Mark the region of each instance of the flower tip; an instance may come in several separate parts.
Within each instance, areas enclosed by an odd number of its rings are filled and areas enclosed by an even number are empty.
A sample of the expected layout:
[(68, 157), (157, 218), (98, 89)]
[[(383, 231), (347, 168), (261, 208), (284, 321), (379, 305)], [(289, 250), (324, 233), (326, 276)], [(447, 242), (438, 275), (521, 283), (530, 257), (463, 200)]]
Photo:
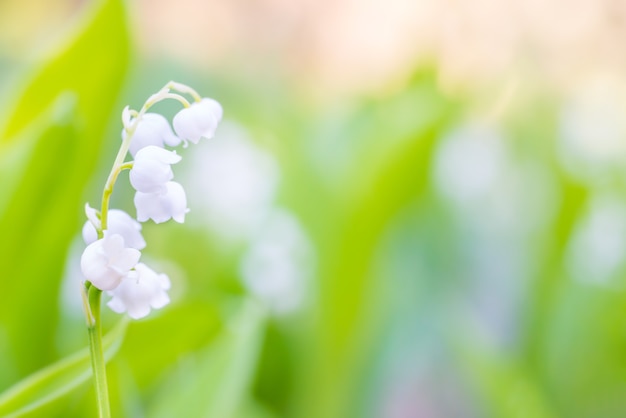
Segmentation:
[(128, 129), (130, 126), (132, 117), (130, 109), (128, 105), (123, 109), (122, 114), (122, 122), (125, 129)]

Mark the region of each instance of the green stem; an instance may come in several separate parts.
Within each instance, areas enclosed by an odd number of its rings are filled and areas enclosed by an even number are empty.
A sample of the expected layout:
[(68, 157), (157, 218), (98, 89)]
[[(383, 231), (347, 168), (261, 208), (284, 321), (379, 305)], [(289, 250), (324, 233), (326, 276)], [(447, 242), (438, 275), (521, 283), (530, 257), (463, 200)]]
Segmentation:
[[(181, 92), (191, 94), (196, 101), (201, 101), (200, 95), (192, 89), (179, 83), (168, 82), (160, 92), (150, 97), (144, 104), (139, 112), (128, 110), (134, 119), (133, 123), (127, 126), (123, 116), (125, 136), (119, 149), (104, 187), (102, 197), (100, 217), (100, 228), (96, 227), (99, 239), (103, 239), (104, 231), (108, 229), (108, 217), (109, 203), (116, 180), (121, 171), (132, 168), (133, 162), (125, 162), (132, 138), (142, 117), (152, 105), (164, 99), (174, 99), (182, 103), (184, 107), (190, 107), (189, 102), (183, 97), (178, 94), (169, 92), (173, 88)], [(87, 322), (91, 359), (98, 409), (100, 418), (110, 418), (110, 411), (105, 364), (102, 346), (102, 335), (100, 315), (100, 307), (102, 291), (87, 281), (82, 291), (83, 301)]]
[(86, 291), (88, 294), (88, 307), (90, 315), (88, 313), (88, 327), (89, 345), (91, 357), (91, 362), (95, 386), (98, 411), (100, 418), (110, 418), (110, 411), (105, 362), (102, 345), (102, 333), (100, 315), (101, 290), (91, 285)]
[(104, 230), (108, 229), (108, 215), (109, 203), (113, 188), (119, 174), (124, 170), (132, 168), (134, 162), (126, 162), (114, 166), (112, 170), (108, 180), (103, 191), (101, 213), (101, 228), (98, 232), (99, 234), (99, 238), (102, 238)]

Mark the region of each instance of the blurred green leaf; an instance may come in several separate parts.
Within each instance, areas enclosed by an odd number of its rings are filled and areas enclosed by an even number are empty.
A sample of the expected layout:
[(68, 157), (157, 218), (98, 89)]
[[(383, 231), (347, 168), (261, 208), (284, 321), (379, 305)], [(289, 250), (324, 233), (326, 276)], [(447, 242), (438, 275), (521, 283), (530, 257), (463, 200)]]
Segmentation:
[(485, 329), (469, 316), (465, 318), (455, 318), (456, 323), (449, 326), (449, 342), (454, 352), (457, 364), (469, 374), (473, 398), (480, 400), (482, 414), (487, 417), (502, 418), (555, 418), (563, 416), (552, 400), (542, 380), (518, 353), (508, 352), (497, 346), (491, 335), (485, 333)]
[[(86, 348), (78, 352), (42, 369), (19, 382), (0, 395), (0, 416), (13, 418), (43, 416), (41, 409), (70, 392), (92, 377), (90, 351)], [(110, 360), (120, 347), (123, 339), (128, 320), (121, 320), (103, 339), (103, 346), (106, 360)]]
[[(152, 382), (183, 355), (197, 350), (206, 345), (219, 334), (222, 324), (216, 308), (206, 303), (196, 302), (188, 302), (181, 305), (170, 306), (156, 318), (132, 323), (129, 328), (121, 354), (116, 360), (133, 372), (137, 383), (142, 389)], [(167, 338), (163, 338), (163, 332), (167, 332)]]
[(233, 320), (215, 342), (192, 358), (179, 369), (177, 378), (170, 378), (156, 396), (147, 416), (156, 418), (178, 416), (216, 418), (236, 418), (239, 408), (245, 404), (261, 347), (266, 312), (256, 301), (245, 300)]
[(12, 103), (0, 134), (0, 154), (2, 183), (8, 185), (0, 190), (0, 228), (2, 232), (0, 268), (1, 273), (0, 288), (4, 301), (0, 308), (0, 332), (7, 341), (0, 346), (3, 359), (10, 359), (12, 368), (0, 376), (0, 389), (52, 361), (56, 357), (54, 337), (57, 324), (60, 281), (68, 245), (78, 230), (82, 196), (86, 185), (94, 171), (111, 111), (119, 92), (128, 62), (128, 39), (122, 1), (110, 0), (99, 4), (90, 11), (90, 15), (64, 48), (38, 69), (19, 97)]
[[(88, 134), (82, 141), (89, 143), (98, 143), (108, 122), (111, 107), (117, 98), (125, 74), (129, 56), (129, 41), (123, 0), (99, 0), (86, 10), (86, 15), (66, 41), (66, 45), (60, 45), (58, 51), (52, 54), (49, 60), (33, 71), (35, 75), (27, 83), (17, 99), (13, 102), (9, 102), (9, 111), (0, 128), (0, 144), (17, 139), (17, 134), (48, 109), (61, 91), (67, 90), (77, 93), (78, 102), (75, 117), (81, 119)], [(92, 152), (87, 155), (92, 158), (96, 154)]]
[(583, 418), (604, 417), (622, 417), (626, 406), (626, 336), (626, 311), (624, 307), (624, 290), (609, 289), (593, 284), (572, 281), (562, 291), (555, 307), (555, 313), (551, 316), (544, 344), (544, 370), (546, 383), (551, 393), (562, 412), (562, 416)]
[[(379, 103), (356, 115), (352, 122), (378, 120), (353, 140), (355, 143), (385, 141), (384, 147), (373, 147), (361, 153), (361, 157), (351, 162), (355, 174), (351, 183), (343, 185), (346, 194), (352, 194), (352, 198), (340, 204), (345, 206), (343, 213), (333, 215), (340, 220), (330, 234), (319, 244), (321, 265), (317, 324), (315, 336), (303, 377), (309, 383), (304, 386), (299, 408), (302, 416), (345, 417), (355, 413), (359, 407), (366, 408), (358, 395), (365, 377), (369, 370), (385, 321), (385, 299), (380, 292), (384, 277), (377, 277), (373, 272), (373, 262), (380, 243), (391, 222), (403, 208), (423, 197), (427, 190), (434, 148), (438, 139), (455, 115), (455, 105), (438, 93), (431, 77), (426, 76), (405, 93), (389, 100), (392, 104), (397, 101), (414, 103), (411, 113), (416, 116), (397, 127), (396, 119), (387, 117), (384, 109), (387, 103)], [(418, 96), (406, 98), (404, 94)], [(421, 99), (422, 94), (429, 99)]]

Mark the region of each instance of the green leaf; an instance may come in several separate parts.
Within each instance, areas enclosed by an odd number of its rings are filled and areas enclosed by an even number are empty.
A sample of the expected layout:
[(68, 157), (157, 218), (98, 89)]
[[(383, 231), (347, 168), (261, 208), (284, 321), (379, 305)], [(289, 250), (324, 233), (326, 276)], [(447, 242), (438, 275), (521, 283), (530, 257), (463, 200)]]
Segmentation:
[[(86, 348), (78, 352), (38, 371), (19, 382), (0, 395), (0, 417), (25, 417), (41, 413), (40, 409), (69, 393), (90, 379), (92, 374), (89, 350)], [(121, 345), (127, 325), (128, 320), (121, 320), (103, 339), (103, 347), (107, 361), (113, 357)]]
[[(320, 237), (320, 277), (315, 334), (311, 345), (303, 378), (308, 384), (303, 386), (298, 405), (302, 412), (321, 417), (345, 417), (358, 412), (358, 408), (364, 408), (362, 400), (356, 398), (374, 365), (375, 356), (390, 308), (384, 293), (391, 280), (375, 273), (375, 262), (381, 243), (394, 219), (409, 205), (425, 201), (429, 188), (429, 179), (435, 148), (442, 133), (456, 117), (456, 105), (437, 92), (436, 85), (430, 78), (426, 78), (400, 97), (361, 111), (351, 119), (355, 125), (363, 124), (368, 127), (354, 139), (356, 147), (368, 142), (385, 141), (385, 146), (372, 145), (371, 149), (361, 150), (361, 157), (352, 162), (355, 174), (350, 184), (345, 185), (341, 195), (351, 195), (346, 199), (340, 196), (335, 206), (325, 203), (326, 207), (339, 213), (338, 207), (345, 212), (327, 235)], [(387, 107), (404, 107), (393, 104), (398, 101), (416, 103), (411, 110), (416, 116), (398, 127), (395, 118), (389, 118)], [(336, 214), (327, 214), (327, 219), (337, 218)]]
[(0, 346), (0, 357), (11, 363), (11, 368), (0, 374), (0, 390), (56, 359), (55, 335), (59, 320), (58, 305), (60, 285), (68, 246), (79, 230), (84, 190), (94, 171), (103, 142), (105, 130), (122, 84), (128, 61), (128, 39), (122, 0), (109, 0), (92, 9), (75, 34), (59, 52), (39, 68), (20, 94), (6, 96), (15, 100), (0, 127), (0, 215), (0, 254), (0, 291), (4, 297), (0, 308), (0, 334), (5, 339)]
[(116, 99), (127, 68), (129, 53), (129, 42), (123, 0), (101, 0), (87, 10), (84, 18), (55, 54), (36, 71), (33, 78), (26, 83), (21, 94), (9, 94), (8, 97), (20, 96), (15, 102), (9, 102), (10, 107), (5, 121), (0, 124), (0, 144), (13, 141), (17, 134), (49, 108), (61, 91), (72, 91), (78, 93), (77, 117), (83, 118), (88, 132), (97, 134), (86, 138), (86, 142), (98, 141), (108, 121), (108, 115)]
[(490, 416), (512, 418), (534, 417), (539, 418), (555, 418), (560, 415), (555, 409), (548, 395), (540, 382), (519, 358), (501, 353), (477, 336), (481, 333), (471, 321), (462, 321), (455, 333), (454, 347), (457, 352), (457, 357), (470, 372), (473, 386), (477, 394), (482, 397)]
[[(216, 307), (208, 303), (197, 301), (191, 301), (187, 303), (169, 306), (152, 319), (133, 322), (129, 327), (120, 355), (116, 358), (116, 363), (132, 372), (139, 387), (144, 388), (153, 382), (169, 366), (177, 361), (180, 357), (186, 353), (200, 349), (205, 346), (217, 336), (222, 327), (221, 320)], [(163, 330), (167, 330), (168, 338), (163, 338)], [(158, 349), (146, 349), (158, 346)]]
[(197, 355), (181, 365), (176, 374), (162, 388), (152, 403), (147, 416), (156, 418), (178, 416), (216, 418), (231, 418), (236, 416), (239, 408), (247, 399), (261, 346), (265, 321), (265, 311), (256, 301), (246, 300), (230, 325), (211, 345)]

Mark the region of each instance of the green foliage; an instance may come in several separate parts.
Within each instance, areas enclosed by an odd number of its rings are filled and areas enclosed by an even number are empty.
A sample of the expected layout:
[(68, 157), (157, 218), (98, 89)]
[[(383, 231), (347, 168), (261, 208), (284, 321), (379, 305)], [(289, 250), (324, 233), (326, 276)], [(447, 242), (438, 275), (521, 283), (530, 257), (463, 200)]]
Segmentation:
[[(437, 176), (443, 152), (452, 134), (471, 125), (475, 111), (468, 97), (452, 97), (439, 89), (435, 70), (420, 72), (402, 88), (380, 97), (361, 98), (314, 109), (285, 85), (268, 83), (256, 89), (219, 83), (233, 75), (201, 76), (200, 83), (218, 83), (228, 118), (238, 122), (277, 156), (282, 174), (278, 204), (295, 213), (312, 242), (315, 268), (303, 306), (295, 314), (280, 316), (247, 293), (240, 280), (240, 261), (249, 243), (222, 242), (203, 222), (202, 209), (191, 207), (188, 225), (145, 225), (143, 231), (149, 243), (144, 256), (162, 260), (173, 278), (172, 305), (146, 319), (112, 329), (108, 337), (109, 375), (115, 416), (261, 418), (294, 417), (330, 418), (394, 416), (388, 411), (441, 416), (618, 418), (626, 411), (626, 321), (623, 286), (624, 262), (609, 284), (582, 283), (568, 265), (572, 244), (595, 196), (603, 193), (623, 201), (626, 179), (617, 169), (599, 179), (572, 175), (560, 158), (559, 101), (537, 94), (528, 105), (518, 104), (513, 115), (484, 123), (502, 135), (503, 168), (494, 182), (500, 186), (463, 202), (447, 195)], [(63, 47), (33, 70), (20, 89), (6, 100), (0, 132), (0, 292), (4, 297), (0, 309), (0, 416), (89, 416), (94, 406), (85, 351), (59, 360), (72, 344), (59, 344), (58, 338), (83, 332), (81, 320), (60, 304), (64, 264), (83, 219), (81, 212), (89, 185), (103, 182), (95, 167), (106, 162), (102, 156), (119, 141), (117, 96), (143, 97), (145, 85), (152, 90), (179, 76), (154, 65), (124, 91), (122, 83), (129, 64), (129, 40), (122, 1), (108, 0), (91, 9)], [(119, 186), (114, 193), (128, 198), (128, 192)], [(113, 137), (104, 138), (113, 121)], [(508, 204), (515, 210), (501, 215)], [(481, 174), (480, 160), (473, 170)]]
[(187, 359), (172, 373), (172, 377), (160, 387), (148, 412), (147, 416), (158, 418), (182, 414), (186, 416), (234, 418), (246, 403), (260, 348), (265, 312), (256, 301), (244, 301), (238, 311), (222, 334), (214, 343)]
[[(314, 331), (315, 339), (308, 354), (311, 360), (306, 371), (312, 387), (308, 387), (303, 401), (312, 416), (345, 416), (361, 408), (362, 402), (355, 385), (359, 378), (366, 378), (371, 371), (371, 356), (378, 345), (388, 318), (388, 301), (385, 297), (384, 277), (372, 274), (380, 244), (394, 218), (406, 207), (424, 198), (427, 189), (433, 151), (439, 133), (453, 118), (455, 107), (443, 99), (433, 88), (432, 79), (426, 76), (416, 81), (416, 86), (383, 106), (369, 106), (356, 113), (353, 120), (363, 127), (365, 135), (360, 139), (369, 145), (362, 153), (362, 157), (347, 162), (355, 174), (353, 179), (361, 193), (348, 201), (331, 240), (332, 244), (320, 243), (319, 248), (326, 249), (321, 254), (319, 293), (319, 321)], [(396, 115), (398, 102), (404, 102), (401, 109), (412, 109), (416, 117), (405, 115), (397, 120), (389, 115)], [(382, 147), (379, 143), (382, 139), (386, 142)], [(362, 167), (370, 167), (364, 174)]]
[[(52, 416), (53, 411), (59, 411), (59, 401), (64, 399), (70, 392), (86, 382), (91, 378), (91, 362), (89, 350), (86, 348), (40, 370), (23, 380), (0, 395), (0, 414), (4, 417), (25, 417)], [(119, 324), (107, 334), (103, 340), (103, 348), (107, 361), (111, 358), (119, 348), (122, 342), (127, 323), (127, 320), (121, 320)]]
[(121, 2), (111, 0), (91, 9), (83, 25), (59, 52), (33, 71), (34, 75), (22, 90), (11, 95), (4, 105), (9, 110), (0, 135), (0, 161), (3, 187), (0, 191), (0, 228), (2, 232), (0, 268), (2, 275), (0, 286), (4, 301), (0, 309), (0, 332), (4, 338), (0, 354), (7, 364), (0, 376), (0, 389), (56, 360), (55, 337), (59, 319), (58, 302), (63, 268), (68, 247), (79, 225), (82, 194), (95, 168), (110, 113), (119, 93), (128, 62), (128, 44)]

